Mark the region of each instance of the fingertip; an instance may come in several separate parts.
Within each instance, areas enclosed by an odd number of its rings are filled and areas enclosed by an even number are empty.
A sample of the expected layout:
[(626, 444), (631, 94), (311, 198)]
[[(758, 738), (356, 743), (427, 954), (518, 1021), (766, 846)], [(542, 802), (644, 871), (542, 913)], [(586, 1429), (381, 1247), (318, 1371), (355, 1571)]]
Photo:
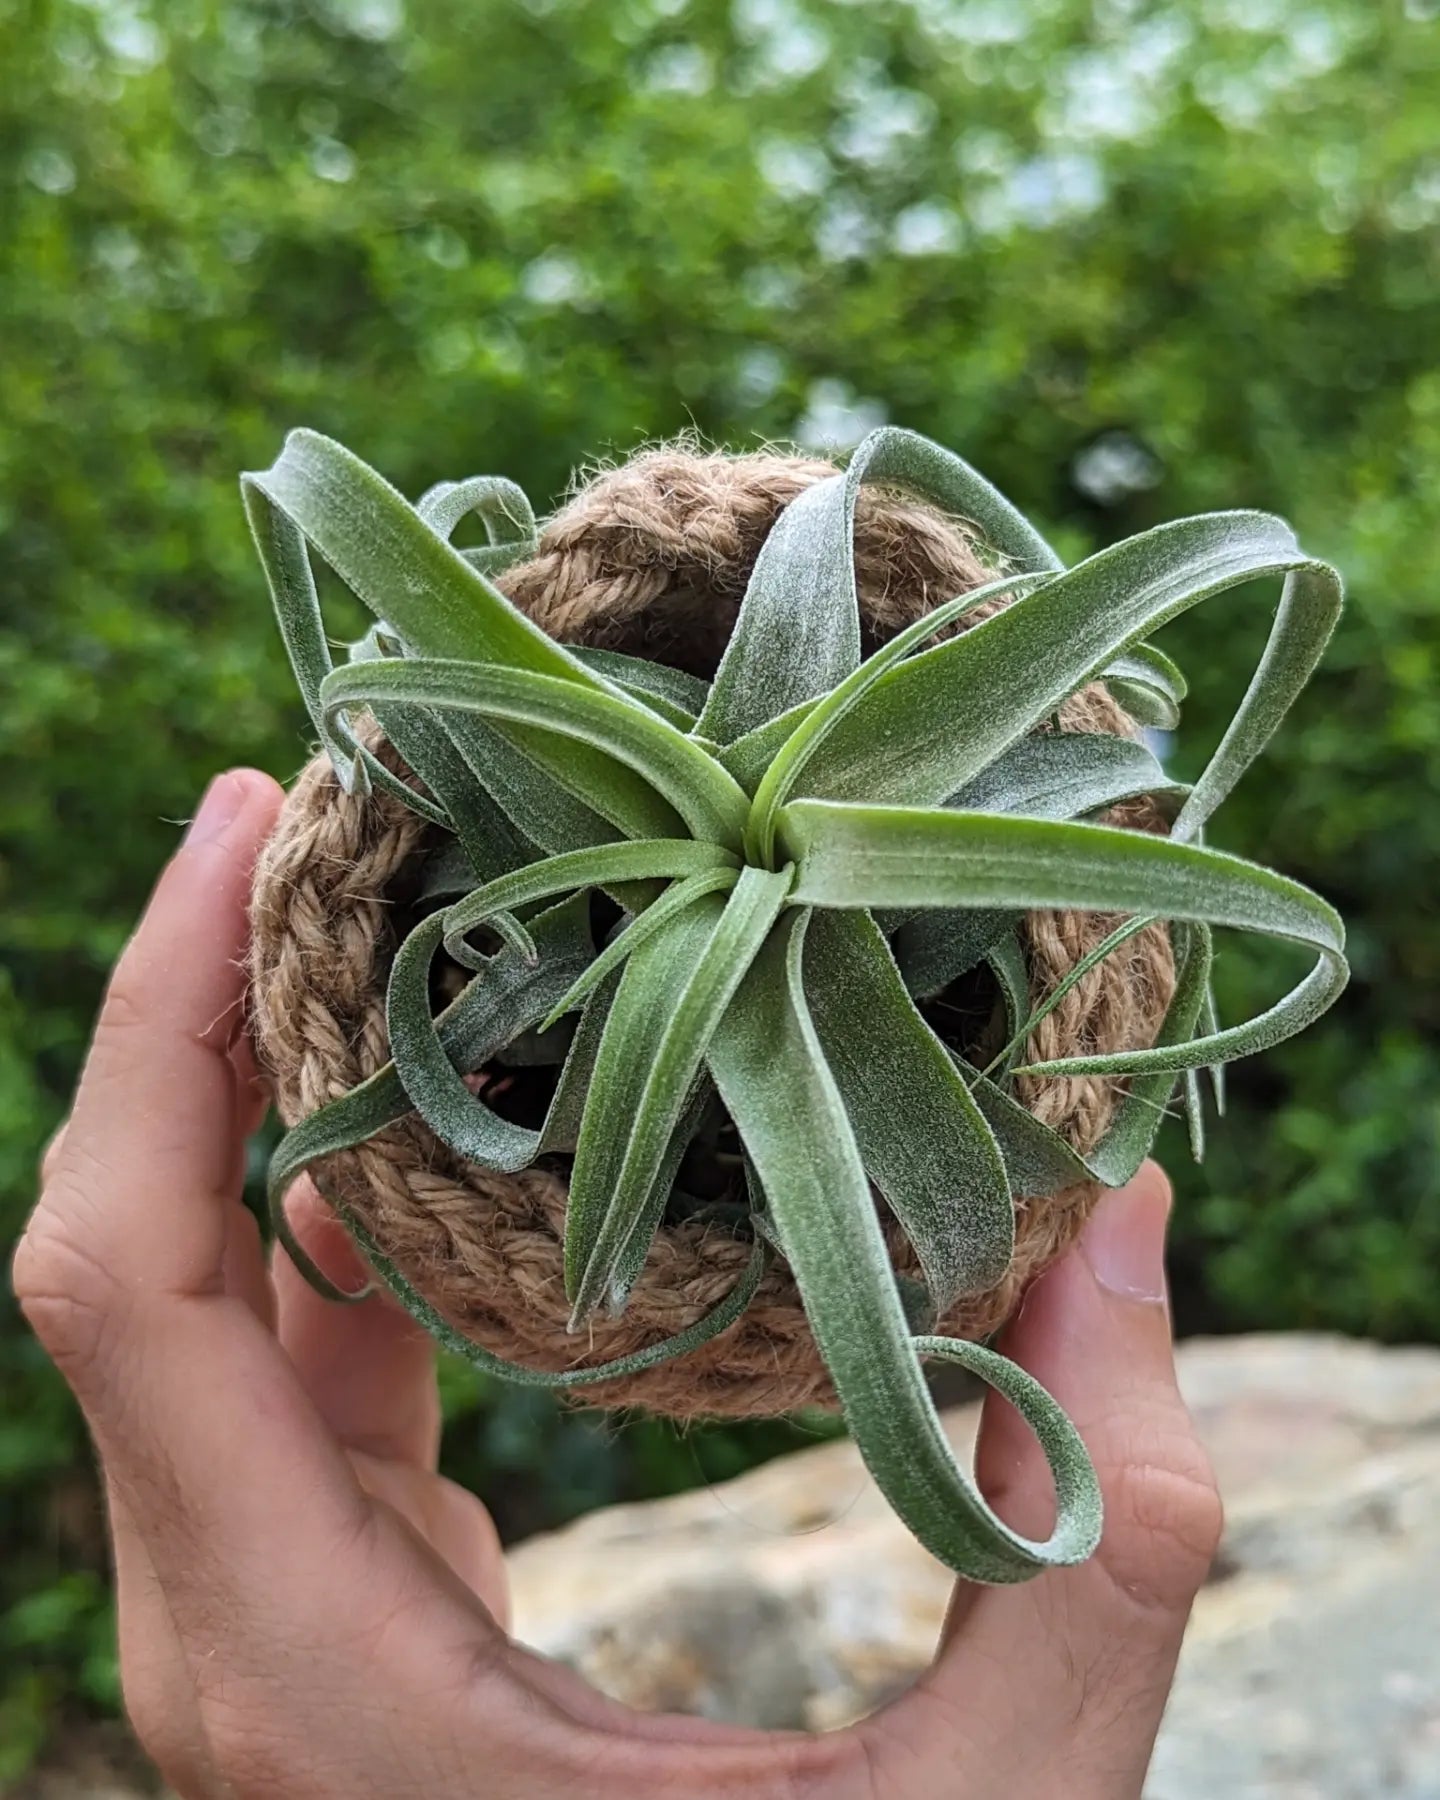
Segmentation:
[(279, 782), (265, 771), (245, 765), (238, 765), (227, 773), (239, 784), (249, 805), (262, 802), (270, 809), (278, 810), (285, 800), (285, 791)]
[(182, 841), (184, 849), (194, 852), (216, 844), (227, 845), (238, 840), (248, 847), (267, 830), (284, 798), (280, 785), (262, 771), (242, 766), (222, 772), (207, 785)]
[(1100, 1287), (1109, 1295), (1125, 1301), (1168, 1305), (1165, 1265), (1165, 1245), (1172, 1200), (1171, 1183), (1157, 1163), (1147, 1161), (1128, 1185), (1102, 1195), (1078, 1239), (1078, 1249)]
[[(276, 1294), (276, 1333), (310, 1399), (335, 1435), (350, 1449), (365, 1448), (380, 1456), (432, 1467), (438, 1450), (440, 1420), (434, 1374), (435, 1346), (428, 1334), (382, 1291), (355, 1305), (340, 1305), (322, 1297), (305, 1280), (289, 1257), (277, 1251), (271, 1268)], [(343, 1224), (308, 1179), (300, 1179), (287, 1206), (287, 1218), (303, 1249), (340, 1289), (353, 1293), (364, 1287), (370, 1274)]]
[[(1116, 1644), (1126, 1646), (1130, 1668), (1147, 1696), (1164, 1695), (1153, 1679), (1158, 1657), (1177, 1647), (1188, 1608), (1214, 1550), (1219, 1516), (1213, 1477), (1178, 1386), (1164, 1279), (1164, 1242), (1171, 1202), (1170, 1183), (1158, 1165), (1147, 1162), (1125, 1186), (1102, 1194), (1076, 1242), (1030, 1289), (1023, 1307), (1005, 1331), (1000, 1347), (1046, 1387), (1080, 1431), (1104, 1497), (1105, 1527), (1095, 1558), (1079, 1568), (1049, 1574), (1033, 1588), (1038, 1606), (1017, 1605), (1009, 1590), (957, 1590), (946, 1641), (989, 1642), (997, 1664), (1051, 1670), (1058, 1694), (1089, 1689), (1091, 1670), (1104, 1669), (1112, 1682), (1127, 1673)], [(982, 1416), (975, 1468), (983, 1493), (1011, 1525), (1035, 1537), (1048, 1530), (1054, 1516), (1053, 1489), (1040, 1448), (1015, 1410), (991, 1395)], [(1058, 1644), (1064, 1653), (1051, 1661), (1045, 1653)]]
[(1147, 1158), (1129, 1182), (1115, 1192), (1126, 1197), (1163, 1205), (1167, 1212), (1173, 1203), (1173, 1185), (1165, 1169), (1154, 1158)]
[[(358, 1293), (370, 1282), (370, 1272), (346, 1228), (307, 1175), (299, 1177), (285, 1198), (285, 1217), (295, 1238), (314, 1264), (338, 1288), (348, 1293)], [(282, 1245), (275, 1244), (276, 1277), (288, 1286), (293, 1282), (319, 1301)]]
[[(1045, 1386), (1086, 1435), (1112, 1422), (1125, 1405), (1119, 1397), (1147, 1392), (1170, 1394), (1175, 1378), (1164, 1256), (1171, 1197), (1170, 1182), (1157, 1164), (1147, 1161), (1126, 1186), (1102, 1194), (1074, 1244), (1031, 1285), (1020, 1309), (1002, 1333), (999, 1348)], [(1017, 1470), (1027, 1469), (1043, 1487), (1043, 1465), (1026, 1427), (1002, 1400), (988, 1397), (980, 1451), (982, 1482), (1014, 1486)]]

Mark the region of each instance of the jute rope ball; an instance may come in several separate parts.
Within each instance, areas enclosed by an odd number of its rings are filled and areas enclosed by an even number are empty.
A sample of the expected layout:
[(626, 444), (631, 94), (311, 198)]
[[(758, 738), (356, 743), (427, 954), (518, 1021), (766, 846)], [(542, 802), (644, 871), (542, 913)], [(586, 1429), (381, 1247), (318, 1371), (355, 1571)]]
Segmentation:
[[(413, 1116), (312, 1171), (322, 1194), (354, 1215), (422, 1295), (461, 1332), (494, 1352), (547, 1371), (621, 1357), (686, 1328), (721, 1301), (746, 1268), (750, 1246), (714, 1223), (691, 1218), (664, 1224), (622, 1317), (595, 1319), (582, 1335), (568, 1333), (562, 1262), (567, 1158), (551, 1157), (516, 1175), (498, 1175), (462, 1161)], [(535, 555), (500, 578), (507, 595), (554, 638), (636, 653), (709, 677), (716, 670), (758, 551), (781, 509), (807, 486), (835, 472), (831, 463), (767, 453), (731, 457), (678, 447), (650, 451), (593, 478), (542, 530)], [(437, 831), (383, 792), (347, 796), (322, 755), (297, 780), (257, 870), (252, 911), (254, 1035), (283, 1120), (290, 1125), (353, 1087), (388, 1061), (384, 989), (396, 938), (393, 920)], [(767, 1416), (833, 1398), (791, 1274), (775, 1259), (749, 1308), (731, 1329), (687, 1356), (584, 1391), (586, 1403), (638, 1406), (674, 1418)], [(855, 538), (857, 579), (868, 648), (994, 572), (962, 524), (901, 495), (865, 487), (860, 492)], [(1166, 928), (1150, 926), (1086, 974), (1033, 1034), (1030, 1060), (1143, 1047), (1153, 1042), (1175, 982)], [(1017, 1201), (1015, 1259), (997, 1287), (961, 1303), (938, 1328), (973, 1340), (989, 1335), (1013, 1312), (1024, 1286), (1071, 1242), (1101, 1191), (1090, 1182)], [(1094, 1148), (1112, 1118), (1121, 1084), (1104, 1077), (1019, 1079), (1017, 1097), (1081, 1152)], [(1117, 923), (1112, 915), (1032, 912), (1023, 933), (1032, 999), (1042, 999)], [(1135, 727), (1104, 687), (1094, 683), (1061, 707), (1062, 729), (1128, 735)], [(1108, 814), (1110, 823), (1163, 831), (1159, 811), (1143, 800)], [(910, 1248), (878, 1200), (896, 1268), (919, 1274)], [(963, 620), (971, 626), (996, 610), (992, 601)]]

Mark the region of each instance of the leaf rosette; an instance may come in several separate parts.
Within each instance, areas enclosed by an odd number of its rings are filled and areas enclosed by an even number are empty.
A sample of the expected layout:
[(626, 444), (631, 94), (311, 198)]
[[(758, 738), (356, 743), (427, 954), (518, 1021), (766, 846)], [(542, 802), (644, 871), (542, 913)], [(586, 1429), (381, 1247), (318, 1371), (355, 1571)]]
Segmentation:
[[(936, 1331), (958, 1302), (996, 1287), (1012, 1264), (1017, 1198), (1130, 1178), (1178, 1087), (1200, 1147), (1203, 1073), (1282, 1041), (1330, 1006), (1346, 980), (1343, 925), (1328, 904), (1293, 880), (1206, 844), (1206, 823), (1271, 737), (1319, 659), (1341, 606), (1340, 581), (1274, 516), (1234, 511), (1166, 523), (1066, 568), (1030, 524), (962, 459), (912, 433), (886, 428), (865, 439), (844, 469), (797, 492), (764, 539), (713, 681), (617, 651), (562, 646), (505, 597), (496, 580), (535, 549), (536, 519), (521, 490), (497, 477), (442, 484), (413, 505), (348, 450), (311, 432), (294, 432), (272, 469), (243, 477), (244, 498), (298, 685), (340, 785), (353, 794), (375, 787), (422, 818), (434, 839), (421, 903), (388, 974), (388, 1064), (293, 1127), (271, 1160), (274, 1229), (309, 1280), (343, 1301), (288, 1230), (283, 1200), (295, 1176), (415, 1115), (459, 1158), (500, 1175), (569, 1155), (562, 1270), (571, 1331), (623, 1310), (676, 1201), (679, 1170), (718, 1116), (734, 1138), (740, 1202), (715, 1212), (750, 1251), (730, 1292), (682, 1331), (615, 1360), (544, 1370), (508, 1361), (458, 1329), (351, 1209), (338, 1207), (380, 1281), (452, 1350), (509, 1379), (583, 1390), (716, 1343), (746, 1311), (771, 1258), (784, 1258), (857, 1445), (890, 1501), (927, 1548), (967, 1578), (1006, 1583), (1088, 1555), (1099, 1537), (1100, 1497), (1080, 1436), (1040, 1385), (990, 1348)], [(1263, 577), (1280, 581), (1280, 602), (1256, 673), (1210, 762), (1193, 786), (1175, 783), (1141, 740), (1054, 729), (1066, 702), (1100, 679), (1142, 724), (1174, 729), (1185, 680), (1150, 637), (1189, 607)], [(905, 492), (976, 528), (996, 571), (864, 653), (855, 561), (856, 506), (867, 483)], [(925, 1379), (931, 1361), (958, 1362), (1005, 1395), (1035, 1430), (1056, 1482), (1057, 1523), (1039, 1542), (1000, 1521), (948, 1448)], [(1024, 1061), (1039, 1025), (1099, 963), (1158, 926), (1174, 946), (1175, 990), (1151, 1040), (1115, 1051)], [(1211, 937), (1219, 926), (1300, 946), (1308, 972), (1256, 1017), (1221, 1026), (1210, 993)], [(1123, 1093), (1103, 1137), (1083, 1152), (1021, 1103), (1022, 1078), (1066, 1075), (1114, 1080)], [(1018, 932), (1036, 908), (1119, 919), (1046, 995), (1030, 999)], [(940, 1033), (921, 1000), (982, 967), (1004, 1004), (1003, 1044), (982, 1060)], [(322, 622), (312, 552), (375, 614), (375, 628), (335, 667)], [(500, 1057), (553, 1067), (545, 1116), (523, 1123), (496, 1105), (482, 1074)], [(1143, 795), (1166, 808), (1167, 835), (1118, 829), (1110, 810)], [(902, 1230), (921, 1279), (896, 1273), (879, 1208)], [(415, 780), (397, 772), (360, 723), (369, 713)], [(487, 544), (458, 550), (451, 536), (468, 516), (483, 522)]]

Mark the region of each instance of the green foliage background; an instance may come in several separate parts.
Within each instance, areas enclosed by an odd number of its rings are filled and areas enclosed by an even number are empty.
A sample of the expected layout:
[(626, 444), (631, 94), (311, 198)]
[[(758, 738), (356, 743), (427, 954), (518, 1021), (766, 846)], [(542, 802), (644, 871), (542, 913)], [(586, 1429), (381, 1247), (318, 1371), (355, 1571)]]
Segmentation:
[[(1180, 512), (1248, 503), (1282, 510), (1349, 578), (1351, 605), (1322, 677), (1217, 834), (1319, 887), (1352, 922), (1357, 978), (1340, 1007), (1311, 1035), (1233, 1074), (1234, 1112), (1199, 1174), (1169, 1142), (1181, 1189), (1175, 1266), (1182, 1326), (1308, 1327), (1439, 1341), (1440, 942), (1432, 902), (1440, 841), (1440, 367), (1440, 167), (1432, 125), (1440, 47), (1436, 0), (831, 0), (166, 0), (0, 0), (0, 1237), (17, 1232), (32, 1197), (35, 1153), (59, 1118), (106, 969), (206, 776), (234, 760), (292, 775), (306, 755), (302, 721), (241, 520), (235, 473), (270, 461), (286, 428), (303, 421), (340, 437), (412, 493), (439, 477), (500, 470), (545, 502), (579, 461), (692, 425), (730, 445), (765, 437), (848, 440), (884, 416), (961, 448), (1076, 553)], [(15, 1775), (67, 1709), (115, 1703), (109, 1615), (85, 1446), (74, 1413), (10, 1310), (1, 1319), (0, 1780)], [(791, 1440), (784, 1428), (694, 1436), (570, 1417), (448, 1372), (453, 1465), (495, 1495), (508, 1529), (552, 1522), (594, 1501), (712, 1479)], [(1169, 634), (1193, 681), (1179, 766), (1196, 766), (1249, 672), (1273, 596), (1252, 591)], [(1222, 952), (1221, 1001), (1237, 1008), (1280, 972), (1239, 947)]]

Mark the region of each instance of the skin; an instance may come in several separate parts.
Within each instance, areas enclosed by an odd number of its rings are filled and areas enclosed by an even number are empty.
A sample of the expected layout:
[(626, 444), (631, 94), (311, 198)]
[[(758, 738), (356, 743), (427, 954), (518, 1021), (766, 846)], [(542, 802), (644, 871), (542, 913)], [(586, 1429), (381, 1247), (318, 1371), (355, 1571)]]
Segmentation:
[[(430, 1342), (382, 1298), (348, 1310), (326, 1305), (279, 1255), (270, 1265), (240, 1195), (244, 1142), (267, 1105), (241, 1030), (246, 900), (252, 864), (282, 799), (266, 776), (237, 770), (215, 781), (112, 977), (70, 1119), (45, 1158), (40, 1199), (15, 1260), (15, 1285), (29, 1321), (83, 1406), (103, 1469), (115, 1557), (124, 1699), (139, 1737), (181, 1796), (279, 1800), (486, 1796), (494, 1800), (694, 1800), (723, 1795), (755, 1800), (1119, 1800), (1139, 1795), (1190, 1607), (1216, 1548), (1222, 1518), (1211, 1471), (1176, 1387), (1162, 1259), (1170, 1189), (1154, 1164), (1100, 1206), (1078, 1245), (1033, 1287), (1003, 1347), (1052, 1390), (1083, 1431), (1104, 1487), (1107, 1528), (1094, 1560), (1011, 1589), (958, 1584), (937, 1661), (913, 1689), (862, 1724), (825, 1736), (765, 1733), (630, 1711), (507, 1639), (505, 1573), (494, 1528), (479, 1501), (435, 1473), (440, 1423)], [(1044, 1462), (1014, 1413), (995, 1400), (986, 1409), (977, 1456), (979, 1481), (1006, 1518), (1030, 1533), (1048, 1530), (1052, 1502)], [(312, 1190), (292, 1202), (306, 1246), (338, 1281), (356, 1285), (355, 1254)]]

